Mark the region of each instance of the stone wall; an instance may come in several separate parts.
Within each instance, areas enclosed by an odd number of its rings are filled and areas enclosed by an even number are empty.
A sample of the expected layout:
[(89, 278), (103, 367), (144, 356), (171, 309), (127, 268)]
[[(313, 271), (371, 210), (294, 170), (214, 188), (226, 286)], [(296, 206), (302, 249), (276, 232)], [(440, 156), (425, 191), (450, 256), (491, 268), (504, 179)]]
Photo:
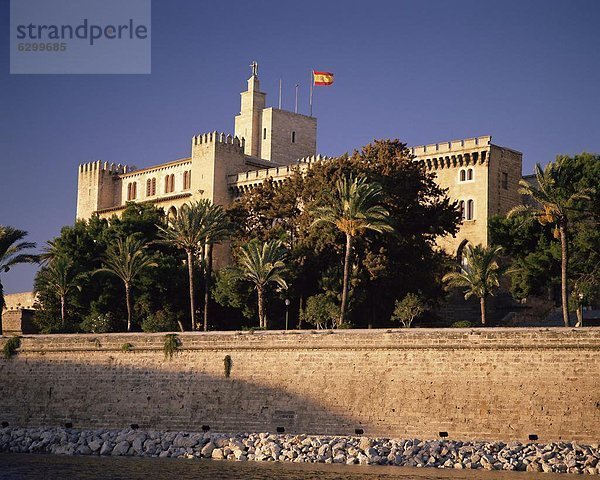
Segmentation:
[[(318, 434), (354, 434), (357, 428), (372, 436), (436, 438), (441, 431), (456, 439), (528, 440), (528, 435), (537, 435), (540, 441), (560, 440), (597, 441), (600, 437), (600, 329), (432, 329), (317, 332), (234, 332), (181, 334), (182, 349), (170, 360), (164, 358), (162, 334), (143, 334), (24, 336), (21, 351), (10, 360), (0, 359), (0, 421), (23, 426), (72, 424), (76, 427), (126, 427), (134, 423), (145, 429), (201, 430), (206, 425), (213, 431), (274, 431), (280, 426), (287, 432)], [(225, 375), (224, 359), (228, 354), (232, 361), (230, 376)], [(123, 349), (123, 344), (131, 344), (130, 352)]]

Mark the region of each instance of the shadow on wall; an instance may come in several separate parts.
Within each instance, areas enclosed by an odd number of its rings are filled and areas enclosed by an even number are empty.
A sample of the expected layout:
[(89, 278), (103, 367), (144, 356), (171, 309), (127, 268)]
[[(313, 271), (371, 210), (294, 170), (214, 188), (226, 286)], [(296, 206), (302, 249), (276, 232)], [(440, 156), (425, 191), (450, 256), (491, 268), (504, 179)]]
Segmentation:
[[(220, 355), (222, 375), (213, 375), (203, 372), (205, 360), (192, 352), (183, 352), (175, 355), (171, 361), (163, 359), (162, 352), (132, 352), (125, 354), (104, 353), (102, 359), (98, 353), (92, 353), (86, 360), (84, 352), (78, 362), (62, 356), (47, 353), (44, 358), (28, 358), (22, 353), (8, 361), (0, 360), (0, 405), (0, 421), (19, 426), (60, 425), (70, 423), (77, 428), (91, 427), (124, 428), (136, 424), (145, 429), (201, 431), (207, 427), (216, 432), (261, 432), (300, 433), (308, 431), (326, 434), (354, 434), (356, 429), (365, 428), (347, 416), (333, 413), (328, 406), (317, 403), (295, 392), (236, 378), (236, 370), (241, 369), (234, 353), (229, 377), (225, 375), (224, 359), (226, 354)], [(267, 367), (254, 365), (258, 369)]]
[(164, 334), (61, 335), (24, 337), (21, 351), (11, 359), (0, 358), (0, 422), (23, 426), (72, 424), (76, 427), (124, 428), (136, 424), (145, 429), (201, 431), (204, 425), (217, 432), (274, 432), (282, 428), (288, 433), (353, 435), (359, 428), (368, 436), (411, 438), (436, 438), (440, 432), (448, 432), (450, 439), (525, 440), (536, 434), (541, 442), (560, 440), (596, 441), (600, 434), (600, 330), (591, 328), (573, 329), (451, 329), (357, 330), (291, 333), (267, 332), (248, 334), (225, 332), (179, 335), (184, 345), (169, 361), (163, 353)]

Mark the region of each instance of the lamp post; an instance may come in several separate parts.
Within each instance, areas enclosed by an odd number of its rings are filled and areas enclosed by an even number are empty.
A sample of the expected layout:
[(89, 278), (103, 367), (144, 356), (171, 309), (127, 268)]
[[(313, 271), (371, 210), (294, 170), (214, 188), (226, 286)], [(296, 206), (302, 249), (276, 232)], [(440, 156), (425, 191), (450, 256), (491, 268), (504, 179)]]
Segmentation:
[(286, 332), (288, 329), (289, 314), (289, 310), (290, 300), (286, 298), (284, 303), (285, 303), (286, 308), (285, 327)]

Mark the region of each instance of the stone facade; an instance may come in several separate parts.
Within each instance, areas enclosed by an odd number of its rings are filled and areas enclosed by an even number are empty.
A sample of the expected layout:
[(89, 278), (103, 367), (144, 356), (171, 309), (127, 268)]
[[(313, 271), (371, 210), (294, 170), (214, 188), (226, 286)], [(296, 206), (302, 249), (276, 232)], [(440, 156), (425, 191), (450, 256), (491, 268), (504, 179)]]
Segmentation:
[[(438, 438), (440, 432), (448, 432), (448, 439), (525, 440), (536, 434), (541, 443), (558, 440), (596, 442), (600, 436), (600, 329), (491, 329), (421, 329), (306, 332), (243, 332), (180, 334), (181, 348), (169, 361), (163, 353), (164, 334), (131, 334), (24, 336), (19, 353), (11, 359), (0, 358), (0, 421), (15, 426), (63, 425), (70, 421), (75, 428), (125, 428), (134, 423), (145, 429), (201, 431), (207, 425), (214, 432), (274, 432), (280, 426), (288, 433), (355, 435), (356, 428), (373, 437)], [(228, 354), (231, 360), (230, 376), (225, 375), (224, 362)], [(131, 344), (127, 352), (122, 345)]]
[[(172, 216), (185, 203), (205, 198), (222, 205), (230, 204), (238, 196), (271, 177), (280, 184), (297, 167), (301, 169), (309, 168), (311, 163), (322, 158), (316, 154), (317, 122), (314, 118), (266, 106), (266, 94), (260, 91), (257, 69), (253, 68), (247, 90), (241, 93), (241, 111), (235, 118), (235, 135), (213, 132), (193, 137), (190, 157), (139, 170), (134, 167), (97, 162), (79, 165), (77, 218), (85, 219), (96, 213), (106, 218), (123, 211), (127, 201), (151, 202)], [(464, 221), (456, 237), (439, 239), (439, 246), (451, 254), (458, 254), (466, 242), (488, 244), (488, 220), (493, 214), (504, 213), (521, 201), (517, 192), (521, 171), (522, 156), (520, 152), (492, 144), (490, 135), (468, 139), (411, 147), (414, 158), (435, 174), (440, 185), (448, 190), (450, 198), (459, 202), (464, 212)]]
[(415, 147), (410, 148), (417, 161), (424, 165), (427, 171), (435, 173), (437, 182), (444, 188), (448, 189), (448, 194), (451, 199), (458, 201), (463, 210), (463, 222), (457, 235), (440, 239), (438, 244), (449, 253), (459, 253), (466, 243), (488, 245), (488, 221), (493, 215), (505, 214), (513, 207), (521, 203), (521, 198), (518, 192), (522, 166), (522, 154), (514, 150), (492, 144), (492, 136), (482, 136), (474, 138)]

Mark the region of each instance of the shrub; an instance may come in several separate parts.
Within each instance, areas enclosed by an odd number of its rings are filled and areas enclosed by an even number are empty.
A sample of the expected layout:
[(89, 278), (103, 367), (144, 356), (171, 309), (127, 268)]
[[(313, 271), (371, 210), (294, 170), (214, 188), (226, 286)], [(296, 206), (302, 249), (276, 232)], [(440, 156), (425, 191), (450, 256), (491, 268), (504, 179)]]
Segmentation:
[(178, 351), (181, 346), (181, 342), (177, 334), (167, 334), (164, 338), (164, 342), (163, 349), (165, 356), (165, 358), (172, 359), (173, 355)]
[(86, 333), (96, 333), (94, 334), (108, 333), (114, 331), (114, 318), (112, 313), (100, 313), (96, 311), (92, 311), (89, 315), (85, 317), (83, 321), (80, 325), (81, 330)]
[(231, 373), (232, 364), (232, 360), (230, 355), (226, 355), (224, 358), (224, 373), (226, 378), (229, 378)]
[(162, 309), (150, 314), (142, 323), (142, 330), (147, 333), (166, 332), (179, 330), (178, 316), (168, 309)]
[(5, 359), (9, 359), (16, 355), (17, 351), (21, 345), (21, 340), (19, 336), (13, 336), (6, 341), (3, 347), (3, 354)]
[(410, 328), (414, 320), (425, 312), (427, 308), (425, 303), (422, 297), (413, 293), (408, 293), (401, 301), (396, 299), (394, 310), (391, 319), (396, 322), (400, 322), (405, 328)]
[(127, 352), (132, 350), (134, 346), (130, 343), (125, 343), (121, 345), (121, 350)]
[(453, 323), (451, 326), (454, 328), (469, 328), (473, 326), (473, 325), (470, 321), (462, 320), (463, 321), (458, 321)]
[(319, 294), (308, 298), (305, 307), (300, 313), (301, 321), (314, 326), (318, 329), (336, 328), (340, 312), (334, 301), (328, 296), (324, 294)]

